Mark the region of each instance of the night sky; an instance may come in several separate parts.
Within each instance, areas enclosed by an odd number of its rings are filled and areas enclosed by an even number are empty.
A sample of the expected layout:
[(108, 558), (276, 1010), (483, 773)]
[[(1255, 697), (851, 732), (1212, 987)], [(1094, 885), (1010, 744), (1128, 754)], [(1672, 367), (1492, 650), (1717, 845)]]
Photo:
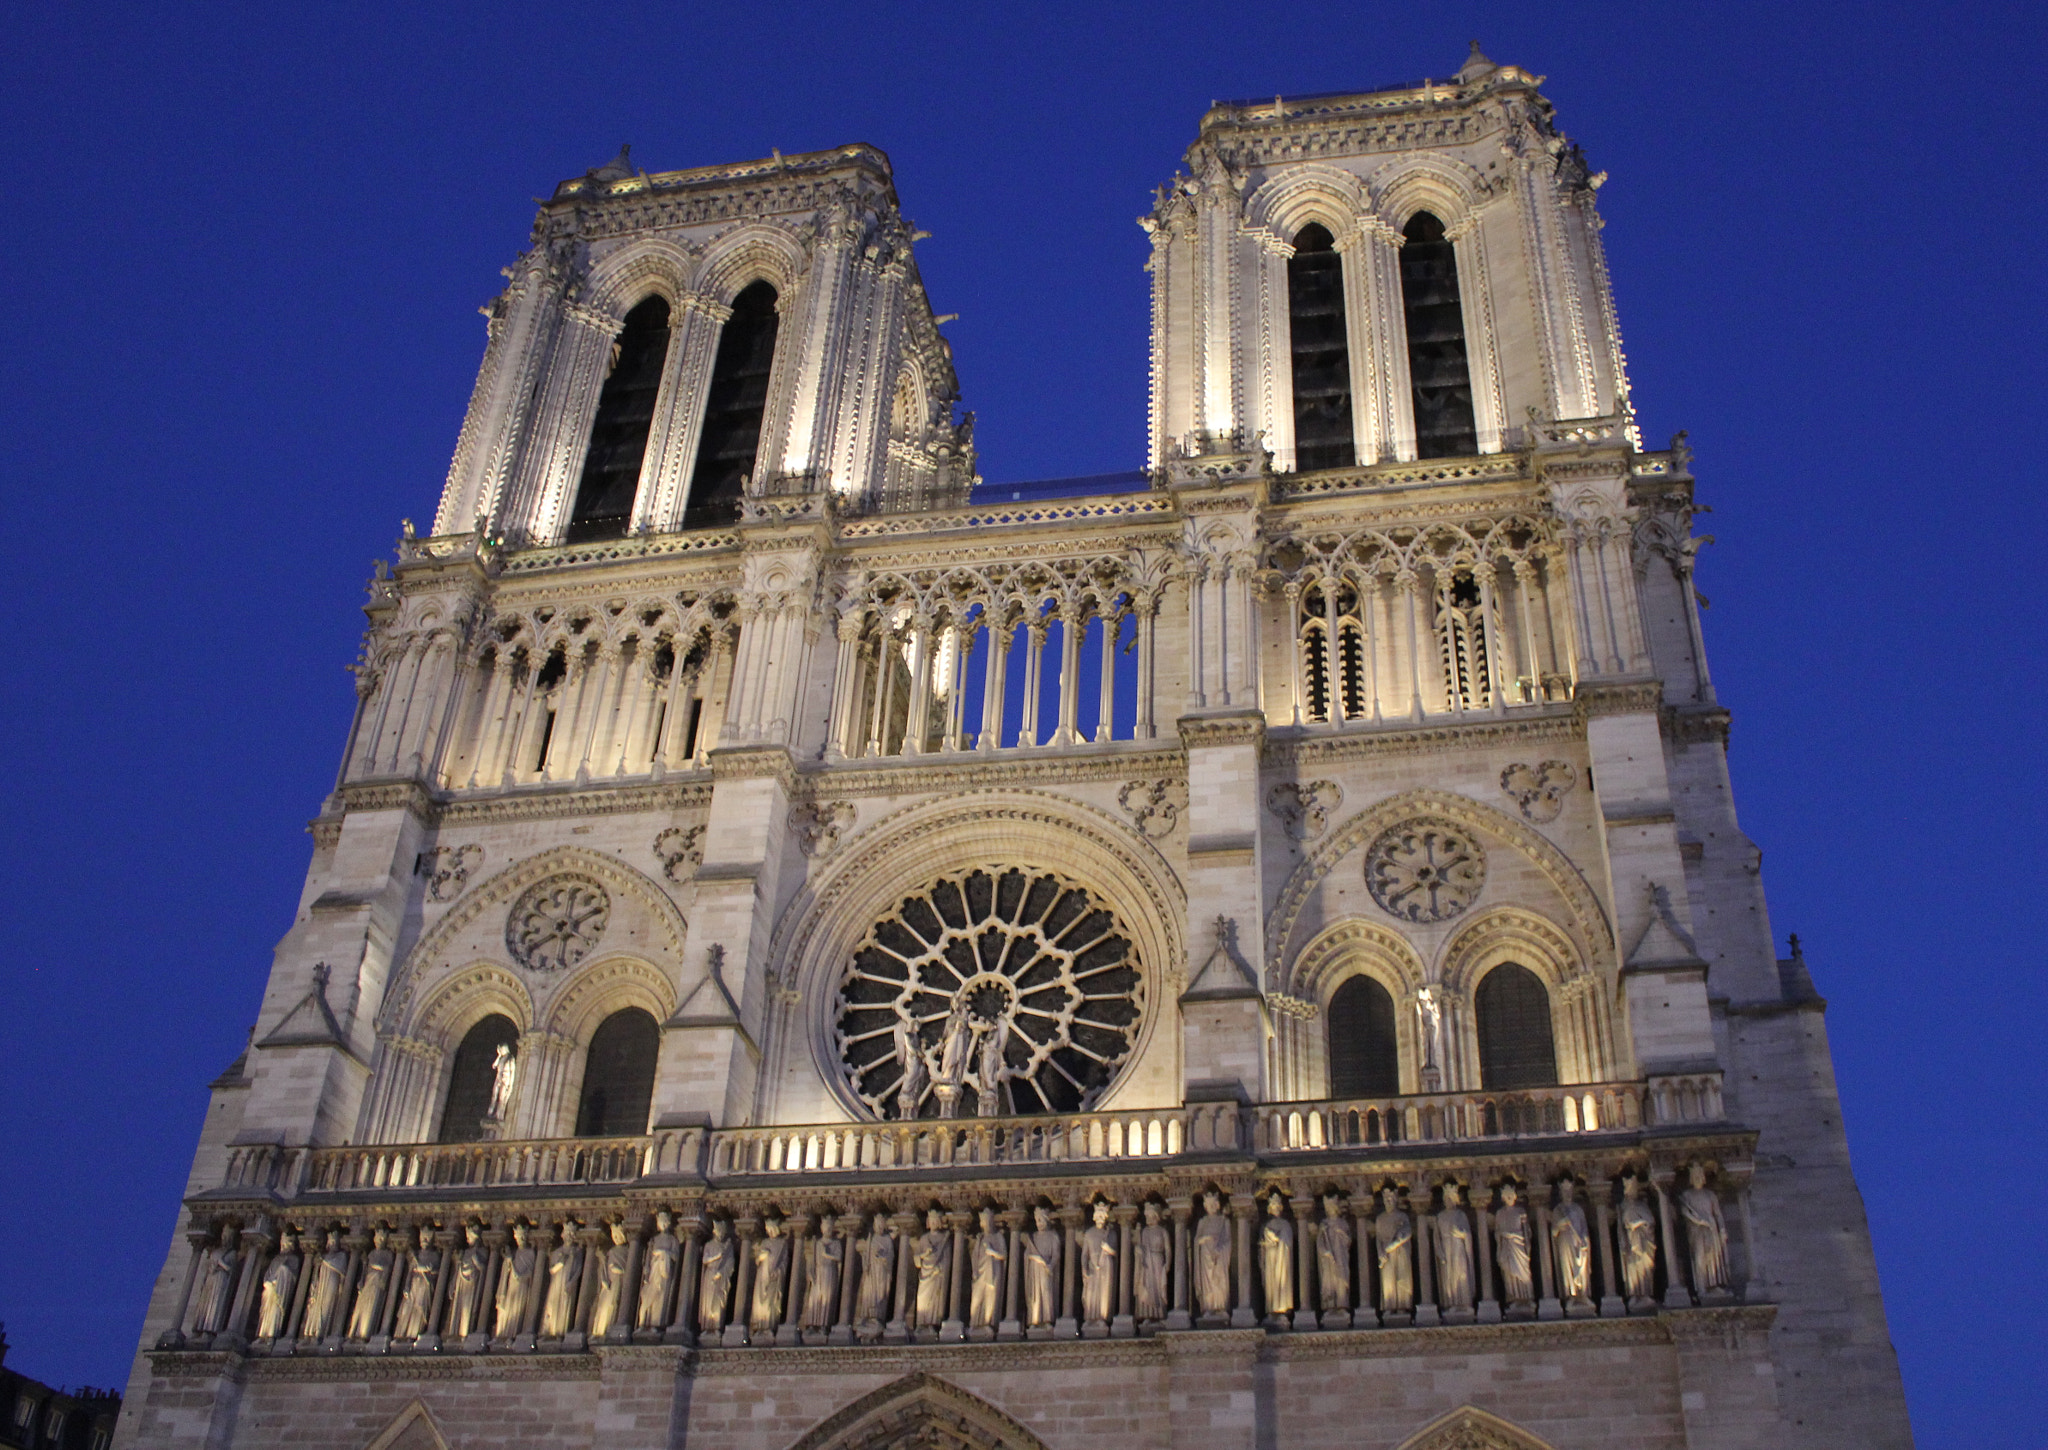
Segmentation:
[(933, 305), (947, 324), (990, 481), (1138, 468), (1146, 424), (1146, 211), (1211, 100), (1409, 84), (1454, 73), (1474, 36), (1493, 58), (1543, 73), (1562, 127), (1604, 171), (1604, 235), (1646, 438), (1690, 430), (1710, 547), (1698, 572), (1744, 826), (1761, 846), (1776, 931), (1800, 933), (1828, 1014), (1846, 1117), (1921, 1445), (2038, 1446), (2048, 1403), (2036, 1322), (2048, 1296), (2041, 933), (2043, 746), (2042, 278), (2041, 7), (1111, 4), (1018, 7), (538, 6), (9, 6), (0, 24), (0, 122), (9, 213), (0, 278), (0, 511), (10, 572), (1, 868), (13, 902), (0, 960), (0, 1296), (13, 1367), (58, 1383), (123, 1384), (212, 1078), (238, 1053), (293, 906), (348, 722), (363, 582), (406, 518), (430, 520), (484, 341), (481, 306), (525, 241), (535, 198), (618, 151), (655, 171), (868, 141), (890, 153)]

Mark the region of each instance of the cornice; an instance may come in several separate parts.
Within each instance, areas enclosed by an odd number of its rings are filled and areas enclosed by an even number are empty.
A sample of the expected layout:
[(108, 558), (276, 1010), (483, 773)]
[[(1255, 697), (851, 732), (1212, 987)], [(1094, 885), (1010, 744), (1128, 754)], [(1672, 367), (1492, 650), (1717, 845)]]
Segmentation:
[(1664, 736), (1681, 750), (1695, 744), (1719, 743), (1725, 751), (1728, 744), (1732, 722), (1731, 713), (1722, 706), (1666, 706), (1660, 715)]
[(1097, 781), (1181, 778), (1187, 771), (1183, 750), (1150, 742), (1114, 742), (1093, 747), (1006, 751), (993, 758), (974, 752), (892, 758), (891, 762), (818, 763), (804, 766), (798, 795), (805, 800), (845, 797), (898, 797), (986, 788), (1055, 786)]
[(1581, 682), (1574, 691), (1574, 702), (1586, 719), (1628, 714), (1659, 713), (1662, 707), (1664, 688), (1662, 681), (1652, 680), (1608, 684)]
[(419, 782), (354, 784), (342, 786), (330, 799), (329, 809), (309, 823), (308, 829), (323, 848), (337, 841), (343, 821), (349, 812), (409, 808), (428, 828), (443, 829), (526, 820), (580, 818), (604, 815), (677, 812), (709, 807), (712, 783), (705, 772), (693, 772), (686, 778), (603, 787), (538, 787), (471, 797), (430, 794)]
[(1378, 725), (1349, 726), (1336, 728), (1290, 727), (1302, 732), (1268, 739), (1262, 758), (1262, 767), (1285, 768), (1386, 754), (1435, 753), (1450, 749), (1484, 749), (1504, 744), (1583, 740), (1584, 718), (1573, 705), (1539, 706), (1523, 718), (1496, 719), (1486, 715), (1461, 722), (1420, 727)]
[(1183, 716), (1176, 723), (1184, 749), (1237, 744), (1251, 744), (1256, 749), (1264, 743), (1267, 727), (1264, 714), (1254, 708)]

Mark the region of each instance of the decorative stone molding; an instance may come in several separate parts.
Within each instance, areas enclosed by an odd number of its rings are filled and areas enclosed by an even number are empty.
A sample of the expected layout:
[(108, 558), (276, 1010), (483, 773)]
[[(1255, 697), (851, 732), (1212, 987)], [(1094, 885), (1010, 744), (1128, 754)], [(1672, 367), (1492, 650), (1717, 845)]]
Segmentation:
[(1572, 705), (1554, 705), (1546, 707), (1527, 707), (1527, 717), (1503, 721), (1469, 715), (1462, 721), (1420, 728), (1377, 726), (1366, 728), (1349, 727), (1338, 733), (1321, 731), (1268, 741), (1261, 762), (1271, 768), (1329, 769), (1331, 763), (1377, 755), (1432, 753), (1448, 749), (1481, 749), (1508, 742), (1520, 746), (1584, 740), (1584, 718)]
[(1564, 796), (1577, 784), (1577, 772), (1567, 761), (1552, 759), (1535, 766), (1519, 763), (1508, 766), (1501, 775), (1501, 788), (1515, 801), (1524, 818), (1534, 823), (1543, 824), (1556, 820), (1562, 810)]
[(683, 884), (702, 862), (704, 826), (700, 824), (692, 827), (667, 829), (655, 836), (652, 849), (663, 870), (664, 876), (673, 883)]
[(984, 1400), (921, 1370), (871, 1392), (826, 1419), (795, 1443), (793, 1450), (872, 1450), (884, 1446), (944, 1446), (948, 1450), (1045, 1450), (1044, 1443), (1026, 1427)]
[(1485, 855), (1477, 840), (1449, 822), (1420, 818), (1387, 829), (1368, 850), (1364, 870), (1367, 887), (1382, 909), (1400, 919), (1421, 924), (1443, 922), (1463, 912), (1476, 900), (1485, 883)]
[(421, 872), (428, 878), (427, 895), (435, 902), (449, 902), (459, 896), (471, 873), (481, 865), (485, 857), (484, 847), (474, 842), (458, 846), (436, 848), (421, 854)]
[(512, 905), (506, 928), (507, 949), (519, 964), (535, 971), (561, 970), (576, 965), (595, 947), (610, 917), (609, 896), (598, 882), (579, 875), (565, 873), (533, 885)]
[(1308, 782), (1284, 782), (1274, 785), (1266, 795), (1266, 808), (1279, 818), (1288, 835), (1295, 840), (1306, 840), (1321, 836), (1328, 829), (1330, 816), (1342, 806), (1343, 792), (1337, 783), (1328, 779)]
[(1171, 834), (1177, 824), (1180, 810), (1185, 801), (1185, 786), (1173, 778), (1129, 781), (1119, 790), (1118, 803), (1132, 818), (1138, 829), (1147, 836), (1157, 838)]
[(817, 858), (827, 855), (837, 847), (843, 834), (851, 830), (857, 815), (856, 808), (847, 801), (801, 803), (790, 812), (788, 823), (805, 857)]

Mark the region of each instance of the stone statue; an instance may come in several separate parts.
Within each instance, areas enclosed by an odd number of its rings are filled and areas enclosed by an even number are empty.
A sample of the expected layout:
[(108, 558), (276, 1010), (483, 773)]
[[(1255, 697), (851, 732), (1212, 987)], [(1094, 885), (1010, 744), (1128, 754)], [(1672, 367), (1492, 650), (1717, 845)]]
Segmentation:
[(846, 1242), (837, 1233), (835, 1216), (826, 1212), (820, 1219), (818, 1236), (806, 1249), (806, 1284), (800, 1314), (800, 1328), (826, 1330), (832, 1326), (832, 1314), (847, 1250)]
[(893, 1029), (895, 1054), (902, 1067), (897, 1089), (897, 1116), (899, 1120), (908, 1121), (917, 1118), (927, 1083), (928, 1070), (917, 1031), (913, 1025), (899, 1018)]
[(341, 1298), (346, 1278), (349, 1257), (338, 1231), (330, 1230), (327, 1235), (325, 1253), (311, 1264), (309, 1287), (299, 1337), (312, 1340), (322, 1339), (340, 1332)]
[(546, 1290), (541, 1319), (540, 1338), (560, 1339), (573, 1328), (580, 1276), (578, 1272), (578, 1250), (573, 1240), (570, 1224), (565, 1220), (558, 1228), (558, 1242), (547, 1257)]
[(856, 1322), (876, 1326), (889, 1319), (896, 1247), (885, 1213), (877, 1212), (873, 1217), (871, 1234), (857, 1246), (861, 1267)]
[(1511, 1305), (1531, 1305), (1534, 1301), (1534, 1287), (1531, 1275), (1531, 1247), (1527, 1211), (1517, 1203), (1518, 1192), (1514, 1182), (1504, 1182), (1499, 1189), (1503, 1205), (1494, 1215), (1496, 1259), (1501, 1272), (1502, 1298)]
[(1321, 1307), (1326, 1312), (1349, 1310), (1353, 1236), (1338, 1195), (1332, 1191), (1322, 1198), (1323, 1214), (1317, 1225), (1315, 1246)]
[(1115, 1313), (1117, 1278), (1117, 1231), (1110, 1226), (1111, 1206), (1098, 1199), (1092, 1207), (1092, 1224), (1081, 1234), (1077, 1247), (1081, 1280), (1082, 1319), (1088, 1323), (1106, 1323)]
[(972, 1241), (970, 1257), (969, 1323), (973, 1328), (993, 1328), (1001, 1314), (1001, 1299), (1008, 1254), (1007, 1234), (996, 1223), (993, 1209), (983, 1208), (979, 1214), (980, 1231)]
[(261, 1286), (256, 1337), (272, 1341), (284, 1332), (299, 1274), (298, 1237), (288, 1227), (281, 1234), (278, 1252), (266, 1272)]
[(380, 1331), (382, 1301), (394, 1269), (396, 1256), (387, 1245), (387, 1231), (381, 1226), (374, 1230), (371, 1250), (365, 1257), (347, 1329), (347, 1338), (366, 1341)]
[(1024, 1282), (1025, 1320), (1027, 1327), (1050, 1327), (1058, 1313), (1058, 1284), (1062, 1250), (1061, 1234), (1052, 1225), (1051, 1211), (1042, 1205), (1034, 1209), (1035, 1230), (1023, 1238), (1022, 1246)]
[(202, 1262), (197, 1303), (191, 1322), (191, 1331), (195, 1334), (213, 1335), (223, 1329), (230, 1311), (237, 1270), (242, 1256), (237, 1246), (238, 1231), (233, 1223), (221, 1226), (219, 1244), (206, 1251)]
[(957, 1111), (959, 1090), (967, 1079), (969, 1057), (974, 1034), (965, 999), (956, 999), (949, 1012), (939, 1043), (939, 1062), (933, 1077), (934, 1087), (939, 1096), (941, 1117), (953, 1117)]
[(1294, 1260), (1294, 1227), (1286, 1216), (1286, 1205), (1280, 1193), (1276, 1191), (1267, 1196), (1267, 1216), (1261, 1226), (1258, 1241), (1258, 1254), (1268, 1316), (1286, 1316), (1293, 1314), (1295, 1303), (1293, 1278)]
[(1679, 1206), (1684, 1222), (1694, 1290), (1703, 1297), (1710, 1293), (1726, 1291), (1730, 1282), (1727, 1230), (1718, 1194), (1706, 1187), (1704, 1166), (1696, 1162), (1689, 1166), (1689, 1187), (1678, 1195)]
[(461, 1339), (481, 1330), (482, 1294), (489, 1263), (489, 1252), (480, 1244), (480, 1231), (475, 1223), (464, 1226), (466, 1246), (455, 1264), (455, 1278), (448, 1314), (448, 1336), (453, 1339)]
[(1437, 1272), (1437, 1288), (1441, 1304), (1447, 1309), (1472, 1309), (1475, 1302), (1474, 1267), (1471, 1225), (1461, 1204), (1460, 1186), (1447, 1181), (1442, 1187), (1443, 1207), (1435, 1216), (1435, 1261)]
[(603, 1337), (618, 1323), (629, 1271), (631, 1245), (624, 1224), (616, 1221), (609, 1225), (610, 1244), (598, 1262), (589, 1338), (594, 1341)]
[(1382, 1212), (1374, 1219), (1374, 1237), (1377, 1248), (1381, 1298), (1379, 1308), (1382, 1313), (1411, 1313), (1414, 1307), (1413, 1224), (1408, 1214), (1398, 1207), (1396, 1189), (1388, 1187), (1381, 1189)]
[(1559, 1297), (1569, 1302), (1589, 1302), (1591, 1241), (1584, 1208), (1575, 1201), (1576, 1184), (1566, 1177), (1558, 1182), (1559, 1201), (1552, 1214), (1550, 1231), (1557, 1272)]
[(668, 1303), (681, 1253), (681, 1245), (673, 1233), (673, 1215), (664, 1209), (656, 1213), (656, 1233), (648, 1240), (644, 1251), (641, 1282), (635, 1317), (635, 1329), (661, 1330), (666, 1324)]
[(1622, 1179), (1623, 1197), (1618, 1216), (1621, 1235), (1621, 1261), (1626, 1294), (1631, 1303), (1648, 1303), (1654, 1299), (1654, 1279), (1658, 1234), (1655, 1216), (1641, 1196), (1641, 1182), (1631, 1173)]
[(1230, 1308), (1230, 1286), (1231, 1230), (1228, 1218), (1223, 1214), (1220, 1195), (1214, 1191), (1204, 1193), (1205, 1214), (1198, 1222), (1194, 1236), (1194, 1285), (1199, 1313), (1206, 1315), (1228, 1315)]
[(497, 1047), (492, 1066), (493, 1087), (486, 1118), (487, 1122), (502, 1124), (509, 1119), (514, 1101), (518, 1072), (518, 1059), (510, 1046), (502, 1043)]
[(952, 1238), (942, 1210), (933, 1207), (926, 1214), (926, 1232), (917, 1239), (913, 1247), (912, 1264), (916, 1272), (913, 1328), (939, 1328), (947, 1317), (952, 1251)]
[(1000, 1018), (983, 1031), (978, 1054), (977, 1093), (977, 1110), (979, 1116), (1001, 1116), (1004, 1107), (1002, 1085), (1009, 1075), (1004, 1055), (1011, 1030), (1009, 1022)]
[(411, 1255), (394, 1325), (394, 1338), (411, 1341), (428, 1332), (432, 1313), (435, 1282), (442, 1258), (441, 1251), (434, 1247), (432, 1225), (422, 1224), (417, 1231), (417, 1247)]
[(1172, 1254), (1171, 1235), (1161, 1221), (1160, 1204), (1148, 1201), (1142, 1206), (1143, 1224), (1135, 1236), (1134, 1289), (1135, 1317), (1142, 1322), (1164, 1321), (1169, 1309), (1169, 1270)]
[(789, 1260), (790, 1242), (782, 1233), (783, 1224), (780, 1219), (770, 1218), (763, 1223), (763, 1237), (755, 1241), (752, 1250), (754, 1269), (748, 1326), (752, 1333), (772, 1335), (779, 1325), (783, 1312), (785, 1276)]
[(512, 1227), (514, 1248), (505, 1255), (500, 1265), (495, 1307), (495, 1333), (503, 1339), (523, 1334), (526, 1315), (538, 1289), (542, 1266), (539, 1253), (530, 1243), (531, 1231), (525, 1223), (516, 1221)]
[(728, 1226), (725, 1220), (712, 1220), (710, 1238), (703, 1246), (698, 1289), (697, 1327), (699, 1334), (708, 1335), (723, 1329), (737, 1268), (737, 1248), (728, 1236)]

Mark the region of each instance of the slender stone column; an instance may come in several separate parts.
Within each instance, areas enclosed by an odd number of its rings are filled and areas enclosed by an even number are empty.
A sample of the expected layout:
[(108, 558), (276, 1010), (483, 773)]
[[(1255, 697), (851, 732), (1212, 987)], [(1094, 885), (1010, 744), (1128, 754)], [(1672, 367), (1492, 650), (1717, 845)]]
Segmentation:
[(918, 1220), (917, 1215), (908, 1211), (895, 1214), (890, 1220), (896, 1239), (894, 1300), (894, 1313), (885, 1326), (884, 1341), (890, 1343), (904, 1343), (909, 1341), (910, 1296), (909, 1283), (913, 1242)]
[(326, 1341), (337, 1345), (346, 1336), (359, 1277), (366, 1251), (371, 1241), (367, 1224), (356, 1224), (344, 1240), (350, 1254), (334, 1317), (336, 1328), (326, 1337)]
[(1077, 1238), (1085, 1216), (1079, 1207), (1070, 1205), (1060, 1210), (1063, 1238), (1061, 1312), (1054, 1325), (1054, 1338), (1072, 1339), (1080, 1336), (1077, 1287), (1078, 1268), (1077, 1255)]
[(1596, 1239), (1596, 1258), (1601, 1290), (1597, 1311), (1603, 1317), (1620, 1317), (1626, 1315), (1626, 1304), (1621, 1294), (1615, 1267), (1611, 1184), (1603, 1177), (1594, 1180), (1587, 1189), (1593, 1201)]
[(841, 1220), (841, 1231), (844, 1242), (844, 1253), (837, 1291), (836, 1311), (828, 1338), (830, 1344), (849, 1344), (853, 1342), (852, 1312), (856, 1304), (856, 1285), (860, 1270), (858, 1243), (865, 1227), (865, 1216), (855, 1211)]
[(1111, 1322), (1110, 1331), (1112, 1337), (1135, 1337), (1136, 1325), (1133, 1308), (1134, 1258), (1134, 1225), (1141, 1212), (1135, 1203), (1121, 1203), (1112, 1212), (1118, 1228), (1118, 1286), (1117, 1309)]
[(908, 755), (923, 754), (931, 694), (931, 683), (935, 654), (932, 621), (928, 616), (920, 614), (912, 618), (909, 663), (911, 683), (907, 702), (905, 731), (899, 753)]
[(594, 1222), (584, 1226), (577, 1235), (580, 1246), (580, 1264), (579, 1283), (571, 1330), (564, 1340), (564, 1350), (587, 1345), (589, 1328), (594, 1308), (599, 1265), (609, 1247), (609, 1231), (601, 1222)]
[(1234, 1247), (1237, 1287), (1230, 1325), (1234, 1328), (1256, 1328), (1259, 1323), (1252, 1279), (1252, 1230), (1258, 1211), (1257, 1199), (1248, 1194), (1234, 1194), (1229, 1201), (1234, 1223)]
[[(856, 610), (841, 614), (836, 623), (837, 649), (825, 759), (829, 761), (843, 760), (847, 754), (847, 739), (852, 727), (860, 639), (865, 625), (864, 612)], [(679, 655), (674, 673), (680, 675), (681, 660)]]
[(1493, 1192), (1485, 1183), (1475, 1181), (1471, 1195), (1471, 1215), (1474, 1225), (1478, 1297), (1476, 1305), (1476, 1320), (1480, 1323), (1501, 1323), (1502, 1307), (1494, 1295), (1494, 1261), (1491, 1240)]
[(1079, 655), (1081, 636), (1085, 628), (1085, 618), (1079, 606), (1061, 610), (1060, 617), (1062, 640), (1059, 682), (1058, 724), (1050, 742), (1057, 747), (1080, 743), (1077, 722), (1079, 690)]
[(1193, 1205), (1190, 1197), (1180, 1196), (1167, 1201), (1173, 1224), (1173, 1253), (1171, 1283), (1171, 1307), (1164, 1325), (1166, 1330), (1186, 1330), (1192, 1327), (1190, 1308), (1190, 1223)]
[(991, 623), (988, 627), (990, 655), (985, 675), (982, 729), (975, 746), (980, 750), (994, 750), (1001, 746), (1005, 697), (1004, 686), (1013, 631), (1010, 626)]
[[(1563, 1309), (1557, 1294), (1551, 1233), (1552, 1222), (1550, 1207), (1546, 1200), (1532, 1204), (1531, 1220), (1533, 1229), (1538, 1235), (1538, 1264), (1541, 1276), (1538, 1318), (1543, 1321), (1563, 1318)], [(1544, 1185), (1545, 1198), (1551, 1190), (1548, 1185)]]
[(443, 1227), (435, 1233), (435, 1243), (440, 1255), (431, 1289), (423, 1331), (414, 1344), (414, 1352), (429, 1353), (440, 1350), (442, 1324), (449, 1288), (451, 1267), (464, 1244), (460, 1229), (452, 1224)]
[(1352, 1316), (1353, 1328), (1379, 1328), (1380, 1320), (1376, 1307), (1378, 1288), (1373, 1230), (1375, 1195), (1369, 1191), (1353, 1195), (1350, 1201), (1354, 1226), (1354, 1242), (1359, 1290)]
[(1657, 1195), (1667, 1281), (1663, 1304), (1669, 1308), (1691, 1308), (1693, 1300), (1686, 1286), (1685, 1270), (1678, 1252), (1671, 1209), (1672, 1196), (1676, 1175), (1673, 1170), (1665, 1169), (1652, 1174)]
[(1022, 1209), (1010, 1209), (999, 1214), (997, 1220), (1005, 1230), (1008, 1252), (1005, 1267), (1003, 1310), (997, 1327), (996, 1338), (1005, 1342), (1024, 1338), (1018, 1305), (1021, 1277), (1022, 1243), (1031, 1221), (1029, 1213)]
[(187, 1268), (172, 1325), (160, 1335), (157, 1344), (158, 1349), (180, 1349), (187, 1343), (184, 1329), (198, 1269), (204, 1257), (211, 1234), (208, 1229), (188, 1230), (186, 1237), (190, 1249)]
[(748, 1215), (735, 1218), (734, 1229), (737, 1244), (737, 1272), (732, 1311), (723, 1330), (721, 1343), (728, 1347), (740, 1347), (750, 1344), (749, 1331), (754, 1274), (753, 1244), (760, 1231), (760, 1220), (757, 1216)]
[(1027, 625), (1027, 650), (1025, 664), (1025, 675), (1018, 747), (1030, 747), (1040, 744), (1040, 724), (1044, 643), (1047, 628), (1041, 617), (1034, 617)]
[(1413, 1249), (1416, 1272), (1416, 1303), (1413, 1323), (1418, 1327), (1433, 1327), (1443, 1323), (1435, 1292), (1433, 1231), (1436, 1227), (1431, 1209), (1432, 1191), (1426, 1184), (1419, 1184), (1407, 1193), (1407, 1204), (1414, 1230)]
[(1098, 723), (1094, 738), (1098, 742), (1109, 742), (1114, 736), (1113, 723), (1115, 703), (1115, 667), (1116, 647), (1123, 615), (1111, 609), (1098, 614), (1102, 627), (1098, 712)]
[(783, 1320), (774, 1333), (777, 1346), (792, 1347), (800, 1343), (800, 1322), (806, 1286), (805, 1263), (805, 1248), (811, 1237), (812, 1217), (807, 1212), (797, 1212), (785, 1221), (785, 1231), (790, 1240), (789, 1263)]
[(966, 1315), (963, 1284), (965, 1273), (967, 1230), (975, 1221), (974, 1213), (963, 1210), (952, 1210), (947, 1217), (951, 1233), (951, 1248), (947, 1302), (948, 1311), (940, 1330), (941, 1342), (960, 1342), (966, 1339)]
[(1289, 1201), (1295, 1224), (1296, 1307), (1291, 1326), (1298, 1331), (1312, 1331), (1320, 1328), (1320, 1316), (1314, 1279), (1316, 1231), (1314, 1216), (1315, 1201), (1312, 1195), (1297, 1195)]
[(258, 1218), (257, 1227), (241, 1234), (244, 1250), (240, 1277), (228, 1317), (221, 1332), (215, 1336), (212, 1347), (219, 1350), (246, 1348), (250, 1315), (278, 1240), (268, 1229), (267, 1219)]

